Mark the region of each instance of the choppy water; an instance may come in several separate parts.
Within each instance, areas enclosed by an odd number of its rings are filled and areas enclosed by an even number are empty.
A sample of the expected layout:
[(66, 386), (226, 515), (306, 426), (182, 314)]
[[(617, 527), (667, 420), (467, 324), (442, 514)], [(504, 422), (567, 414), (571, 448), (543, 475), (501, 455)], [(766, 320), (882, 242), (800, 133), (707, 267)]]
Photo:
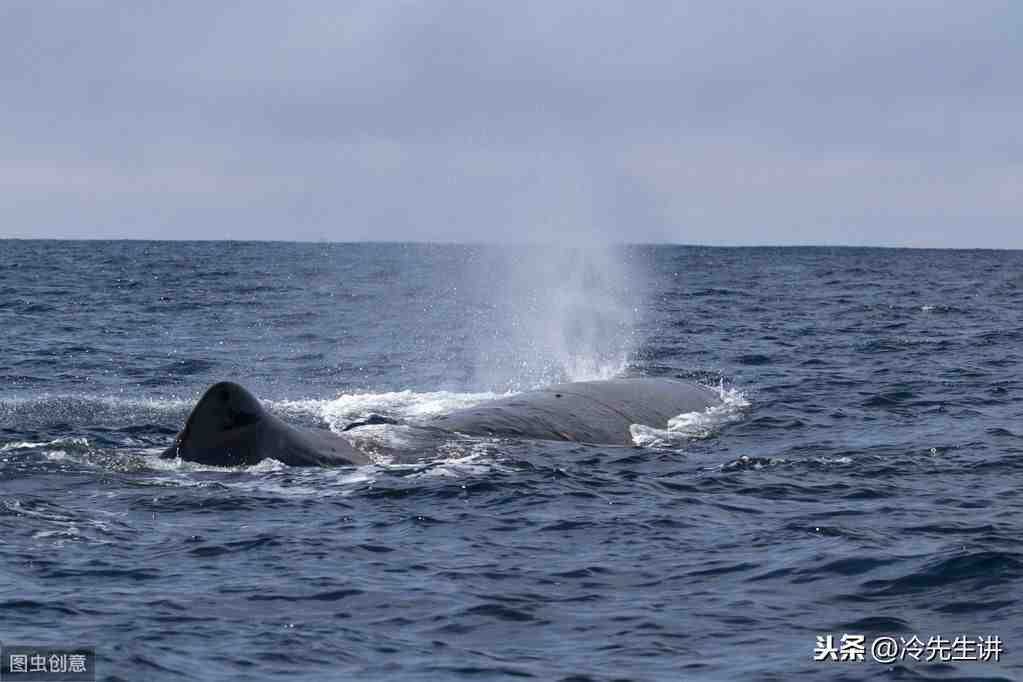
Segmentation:
[[(549, 251), (460, 246), (0, 241), (0, 630), (3, 641), (95, 645), (104, 680), (195, 679), (580, 680), (1023, 679), (1023, 496), (1023, 252), (649, 247), (550, 258)], [(246, 469), (226, 470), (158, 460), (202, 390), (217, 379), (240, 380), (287, 420), (336, 429), (370, 411), (404, 418), (428, 415), (554, 380), (618, 374), (676, 375), (720, 388), (726, 406), (712, 414), (683, 415), (671, 430), (636, 427), (637, 448), (492, 440), (453, 440), (424, 453), (422, 464), (299, 471), (268, 462)], [(1005, 650), (997, 662), (953, 661), (813, 661), (817, 635), (866, 637), (1000, 636)], [(369, 447), (401, 441), (401, 428), (382, 426), (364, 436)]]

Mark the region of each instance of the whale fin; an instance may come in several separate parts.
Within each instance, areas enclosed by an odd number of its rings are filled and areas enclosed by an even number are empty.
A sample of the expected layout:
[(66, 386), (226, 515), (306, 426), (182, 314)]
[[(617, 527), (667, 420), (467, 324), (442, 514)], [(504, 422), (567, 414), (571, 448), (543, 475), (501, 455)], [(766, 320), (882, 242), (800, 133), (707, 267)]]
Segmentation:
[(328, 431), (296, 428), (266, 412), (257, 399), (244, 388), (232, 382), (221, 382), (210, 387), (198, 402), (172, 446), (162, 454), (162, 458), (178, 458), (215, 466), (251, 465), (269, 457), (290, 465), (298, 466), (367, 463), (369, 458), (354, 449), (347, 441)]
[(257, 399), (240, 385), (230, 382), (221, 382), (209, 388), (194, 408), (186, 423), (184, 430), (190, 437), (203, 440), (218, 437), (229, 432), (254, 425), (264, 418), (265, 412)]

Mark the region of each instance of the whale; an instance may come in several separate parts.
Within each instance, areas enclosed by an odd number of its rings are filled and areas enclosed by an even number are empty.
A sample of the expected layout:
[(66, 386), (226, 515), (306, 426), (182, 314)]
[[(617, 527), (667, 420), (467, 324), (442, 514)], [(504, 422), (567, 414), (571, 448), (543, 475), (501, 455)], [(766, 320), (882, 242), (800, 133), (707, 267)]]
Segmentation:
[[(415, 425), (439, 437), (457, 435), (473, 437), (560, 441), (617, 446), (632, 446), (631, 425), (641, 424), (663, 428), (674, 415), (700, 411), (721, 403), (716, 390), (676, 379), (652, 377), (618, 379), (562, 383), (501, 398), (434, 417)], [(267, 411), (253, 394), (237, 383), (226, 381), (211, 385), (198, 401), (171, 446), (160, 457), (217, 466), (249, 466), (270, 458), (291, 466), (330, 466), (367, 464), (374, 461), (343, 435), (329, 430), (292, 425)], [(397, 422), (377, 414), (344, 428), (346, 434), (365, 425)]]
[(289, 424), (266, 410), (255, 396), (235, 382), (220, 382), (208, 388), (194, 407), (174, 442), (160, 457), (167, 459), (177, 458), (201, 464), (220, 466), (240, 466), (253, 465), (269, 458), (294, 466), (356, 465), (370, 463), (369, 457), (355, 448), (345, 439), (326, 429), (303, 428)]
[(628, 378), (611, 380), (564, 383), (495, 400), (436, 417), (431, 422), (432, 426), (466, 435), (560, 441), (627, 446), (633, 445), (630, 425), (639, 424), (664, 428), (672, 417), (685, 413), (701, 411), (721, 402), (717, 392), (703, 386), (666, 378)]

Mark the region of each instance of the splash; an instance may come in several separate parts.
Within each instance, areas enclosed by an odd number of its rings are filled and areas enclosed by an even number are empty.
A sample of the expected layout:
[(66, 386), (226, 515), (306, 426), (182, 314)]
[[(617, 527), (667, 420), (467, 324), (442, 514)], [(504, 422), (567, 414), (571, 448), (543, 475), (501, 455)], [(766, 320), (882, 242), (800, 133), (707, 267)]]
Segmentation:
[(702, 411), (680, 414), (670, 419), (665, 429), (659, 429), (639, 424), (632, 425), (630, 429), (633, 440), (636, 445), (647, 447), (678, 447), (689, 441), (709, 438), (719, 432), (725, 425), (741, 420), (749, 409), (750, 403), (743, 392), (735, 388), (726, 389), (719, 385), (716, 389), (722, 402)]
[(83, 449), (88, 448), (90, 444), (86, 438), (73, 437), (71, 438), (60, 438), (52, 440), (39, 442), (23, 441), (8, 443), (0, 446), (0, 453), (8, 452), (18, 450), (42, 449), (51, 448), (62, 448), (66, 446), (71, 446), (77, 449)]
[(348, 424), (362, 419), (371, 414), (379, 413), (401, 420), (418, 421), (504, 396), (491, 392), (471, 393), (462, 393), (445, 391), (423, 392), (404, 390), (395, 392), (342, 394), (332, 400), (277, 401), (265, 403), (275, 413), (292, 416), (311, 415), (323, 420), (334, 432), (341, 432)]
[(613, 378), (623, 372), (637, 344), (638, 302), (641, 297), (639, 279), (630, 272), (626, 248), (603, 245), (571, 246), (532, 246), (509, 247), (488, 253), (480, 262), (479, 285), (487, 314), (482, 316), (474, 335), (477, 340), (476, 378), (484, 385), (524, 391), (557, 382)]

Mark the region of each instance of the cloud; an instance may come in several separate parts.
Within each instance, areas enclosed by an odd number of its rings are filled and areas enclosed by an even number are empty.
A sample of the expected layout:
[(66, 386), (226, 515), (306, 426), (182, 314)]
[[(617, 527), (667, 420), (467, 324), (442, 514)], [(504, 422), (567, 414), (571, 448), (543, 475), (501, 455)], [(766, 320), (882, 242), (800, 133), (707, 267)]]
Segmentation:
[(472, 4), (447, 2), (335, 3), (312, 0), (302, 3), (6, 3), (0, 14), (0, 72), (6, 87), (0, 143), (0, 236), (324, 239), (405, 239), (455, 241), (535, 240), (549, 237), (737, 244), (800, 243), (1023, 247), (1021, 101), (1014, 67), (1023, 61), (1018, 35), (1023, 9), (1012, 3), (867, 2), (802, 4), (533, 2)]

